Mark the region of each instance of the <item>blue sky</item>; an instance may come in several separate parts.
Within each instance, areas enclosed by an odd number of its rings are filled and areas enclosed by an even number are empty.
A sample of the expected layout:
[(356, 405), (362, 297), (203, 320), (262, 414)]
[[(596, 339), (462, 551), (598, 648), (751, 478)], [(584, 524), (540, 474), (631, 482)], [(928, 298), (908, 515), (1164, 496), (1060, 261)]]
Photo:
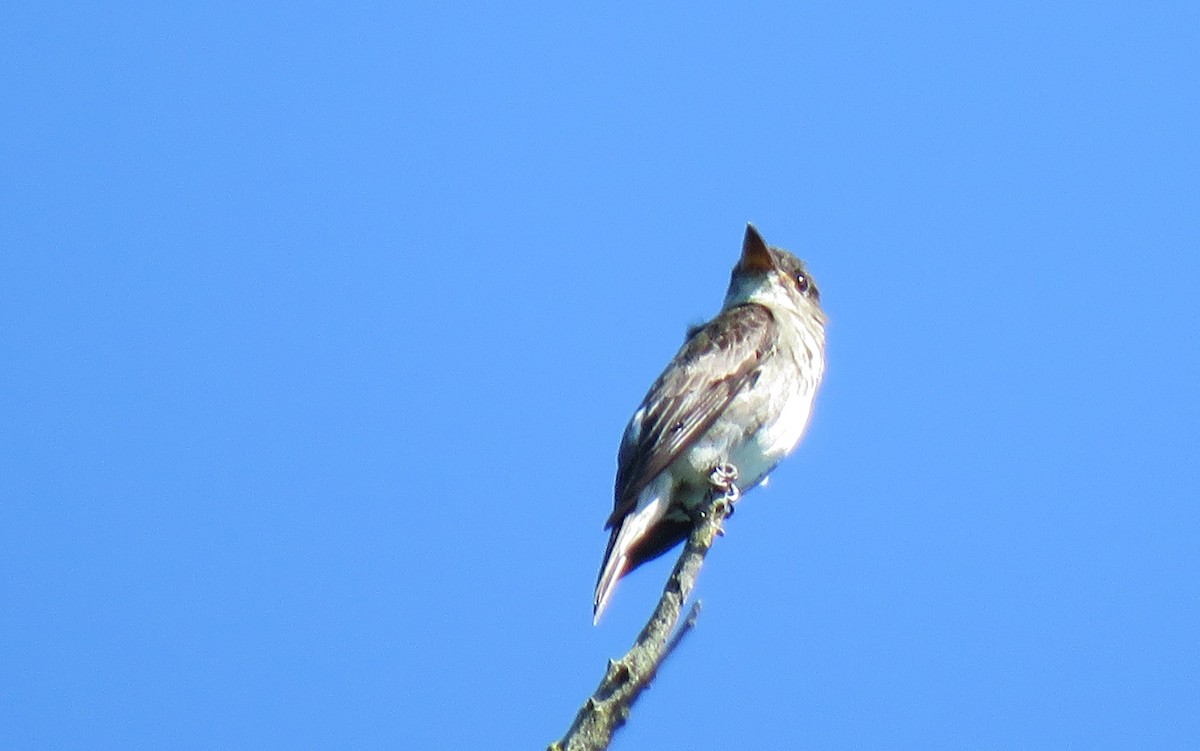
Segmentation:
[(741, 505), (701, 575), (702, 621), (641, 703), (613, 748), (1193, 749), (1200, 740), (1200, 509), (1197, 280), (1200, 276), (1200, 14), (1192, 4), (798, 4), (619, 6), (408, 4), (17, 4), (0, 11), (0, 353), (0, 665), (0, 746), (7, 749), (540, 748), (556, 737), (647, 616), (670, 561), (645, 567), (624, 582), (599, 628), (589, 618), (619, 437), (627, 418), (691, 325), (716, 311), (747, 220), (810, 263), (830, 318), (828, 376), (805, 444)]

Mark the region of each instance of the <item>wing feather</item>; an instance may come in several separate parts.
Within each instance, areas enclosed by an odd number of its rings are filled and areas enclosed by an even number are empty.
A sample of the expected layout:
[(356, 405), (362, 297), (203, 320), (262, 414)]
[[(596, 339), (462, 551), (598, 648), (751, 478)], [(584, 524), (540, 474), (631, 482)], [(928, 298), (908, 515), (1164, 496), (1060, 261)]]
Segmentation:
[(611, 528), (635, 508), (640, 492), (710, 428), (737, 393), (757, 379), (761, 360), (775, 344), (777, 333), (776, 323), (768, 309), (756, 303), (747, 303), (724, 310), (711, 321), (693, 331), (667, 368), (652, 386), (627, 429), (618, 456), (618, 468), (614, 492), (614, 510), (605, 528)]

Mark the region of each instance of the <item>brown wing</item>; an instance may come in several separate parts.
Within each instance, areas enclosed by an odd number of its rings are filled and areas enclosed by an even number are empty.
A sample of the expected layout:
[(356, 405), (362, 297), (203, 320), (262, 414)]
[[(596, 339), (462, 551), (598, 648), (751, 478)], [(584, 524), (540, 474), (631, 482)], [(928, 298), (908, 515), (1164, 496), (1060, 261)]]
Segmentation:
[(777, 334), (776, 324), (771, 313), (762, 305), (747, 303), (724, 311), (711, 321), (695, 330), (650, 390), (626, 430), (619, 452), (614, 508), (605, 528), (613, 527), (636, 506), (638, 495), (645, 486), (675, 461), (684, 450), (705, 433), (739, 391), (757, 378), (762, 357), (773, 347)]

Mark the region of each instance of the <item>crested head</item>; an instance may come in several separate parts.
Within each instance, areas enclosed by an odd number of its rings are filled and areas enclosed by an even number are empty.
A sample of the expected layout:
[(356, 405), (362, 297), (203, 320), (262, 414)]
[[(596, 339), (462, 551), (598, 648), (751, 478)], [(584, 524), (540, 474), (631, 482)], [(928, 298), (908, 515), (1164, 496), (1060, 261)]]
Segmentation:
[(729, 306), (746, 302), (757, 302), (771, 307), (782, 305), (797, 312), (811, 310), (820, 315), (820, 293), (804, 262), (786, 250), (768, 245), (753, 225), (748, 223), (743, 243), (742, 255), (733, 269), (725, 304)]

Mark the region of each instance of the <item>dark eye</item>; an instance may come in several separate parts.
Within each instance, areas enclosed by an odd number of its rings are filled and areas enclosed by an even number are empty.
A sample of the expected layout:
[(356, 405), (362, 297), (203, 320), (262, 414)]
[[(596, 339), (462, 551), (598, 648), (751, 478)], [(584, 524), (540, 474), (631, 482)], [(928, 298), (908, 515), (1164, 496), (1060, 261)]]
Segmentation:
[(810, 284), (808, 277), (804, 274), (796, 274), (795, 279), (799, 291), (806, 294), (809, 290)]

